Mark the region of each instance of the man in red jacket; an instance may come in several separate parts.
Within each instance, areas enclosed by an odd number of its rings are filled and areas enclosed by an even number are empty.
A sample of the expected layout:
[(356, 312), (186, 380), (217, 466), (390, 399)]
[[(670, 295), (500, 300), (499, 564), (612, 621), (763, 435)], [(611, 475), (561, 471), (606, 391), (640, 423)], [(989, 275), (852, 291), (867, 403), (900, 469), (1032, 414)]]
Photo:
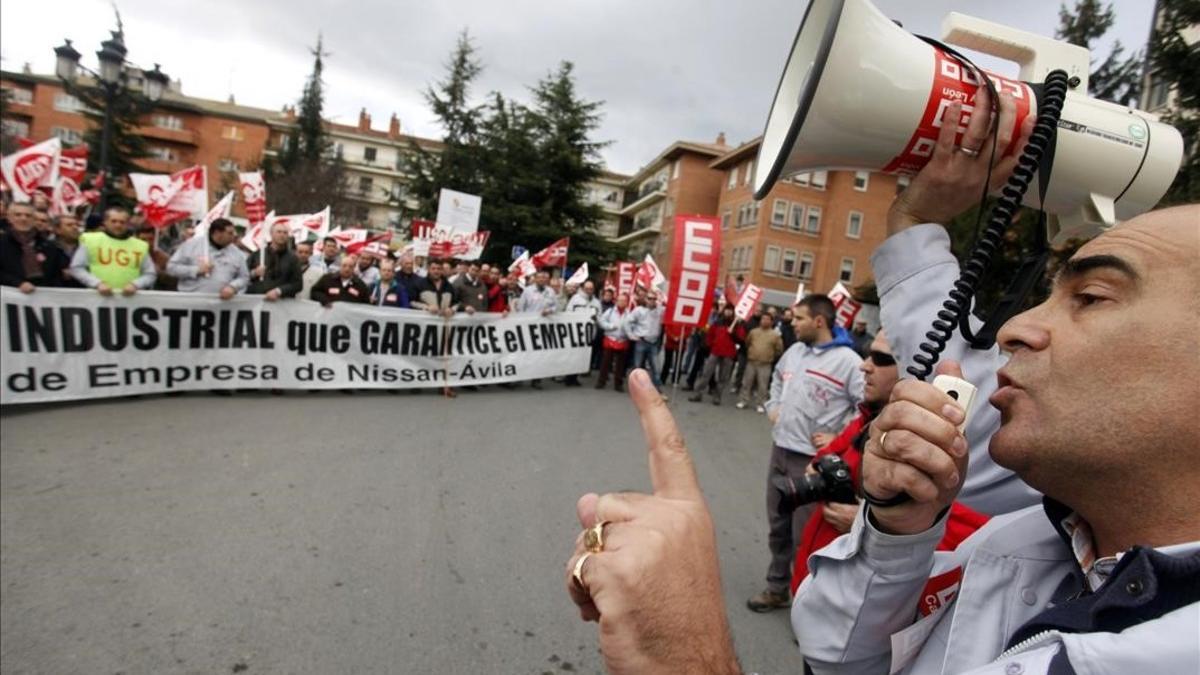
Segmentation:
[[(884, 333), (881, 329), (870, 344), (868, 353), (860, 368), (864, 374), (864, 401), (859, 407), (859, 413), (841, 432), (818, 451), (814, 458), (814, 465), (822, 456), (833, 454), (840, 456), (850, 470), (853, 484), (858, 485), (862, 448), (869, 434), (869, 424), (889, 400), (893, 389), (899, 378), (898, 367)], [(793, 595), (808, 573), (807, 561), (810, 555), (830, 543), (849, 530), (861, 504), (826, 502), (818, 504), (806, 524), (796, 552), (791, 587)], [(951, 506), (945, 535), (939, 544), (939, 550), (952, 550), (964, 539), (984, 524), (989, 517), (955, 501)], [(808, 474), (817, 473), (811, 465)]]
[(718, 376), (715, 390), (712, 394), (712, 403), (719, 407), (722, 393), (729, 385), (730, 376), (737, 357), (738, 344), (744, 341), (746, 333), (745, 326), (739, 322), (735, 323), (734, 306), (727, 304), (722, 311), (720, 320), (709, 328), (705, 337), (709, 350), (709, 356), (705, 364), (695, 392), (688, 400), (694, 402), (702, 401), (704, 391), (715, 372)]

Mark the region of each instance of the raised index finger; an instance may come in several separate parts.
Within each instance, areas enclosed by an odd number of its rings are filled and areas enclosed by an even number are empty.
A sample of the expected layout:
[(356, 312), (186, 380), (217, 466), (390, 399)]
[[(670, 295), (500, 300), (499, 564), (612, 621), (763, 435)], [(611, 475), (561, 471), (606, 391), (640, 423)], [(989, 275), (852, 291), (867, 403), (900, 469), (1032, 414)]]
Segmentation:
[(672, 416), (644, 370), (636, 368), (629, 377), (631, 397), (638, 410), (648, 448), (649, 466), (654, 495), (671, 499), (701, 500), (701, 494), (690, 455)]

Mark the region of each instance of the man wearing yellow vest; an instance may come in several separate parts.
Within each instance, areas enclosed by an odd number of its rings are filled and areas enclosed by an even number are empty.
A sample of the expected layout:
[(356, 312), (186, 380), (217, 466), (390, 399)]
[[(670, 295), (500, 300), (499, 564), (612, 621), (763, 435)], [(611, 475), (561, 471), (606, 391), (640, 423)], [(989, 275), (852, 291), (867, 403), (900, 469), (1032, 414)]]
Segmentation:
[(109, 296), (119, 289), (124, 296), (131, 296), (139, 290), (152, 288), (157, 276), (157, 271), (146, 242), (131, 235), (129, 228), (129, 212), (122, 208), (114, 207), (106, 210), (103, 229), (81, 235), (78, 247), (72, 259), (68, 273), (86, 287), (94, 288), (102, 295)]

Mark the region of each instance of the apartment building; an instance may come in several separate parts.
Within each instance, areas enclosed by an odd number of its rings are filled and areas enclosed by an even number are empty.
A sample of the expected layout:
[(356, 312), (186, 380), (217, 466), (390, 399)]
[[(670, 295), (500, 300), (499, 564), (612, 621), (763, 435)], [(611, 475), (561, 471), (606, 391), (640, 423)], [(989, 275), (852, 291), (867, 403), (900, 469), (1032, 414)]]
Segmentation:
[[(179, 81), (171, 83), (137, 132), (145, 138), (149, 157), (138, 162), (150, 173), (169, 173), (198, 164), (208, 167), (211, 203), (226, 191), (236, 187), (236, 172), (259, 167), (270, 133), (269, 121), (280, 116), (280, 112), (236, 104), (233, 100), (223, 102), (184, 96)], [(0, 85), (8, 99), (3, 122), (5, 134), (38, 140), (58, 136), (67, 147), (82, 143), (84, 131), (90, 126), (82, 101), (68, 93), (56, 77), (25, 72), (1, 71)], [(141, 72), (131, 72), (131, 87), (138, 88), (141, 83)], [(240, 204), (235, 201), (235, 215), (242, 216)]]
[(798, 283), (803, 282), (810, 292), (827, 292), (839, 281), (852, 288), (872, 279), (869, 255), (886, 237), (885, 218), (892, 199), (907, 183), (907, 179), (863, 171), (823, 171), (799, 174), (779, 180), (764, 200), (753, 199), (753, 176), (760, 139), (754, 139), (711, 161), (708, 168), (721, 174), (718, 207), (722, 231), (721, 278), (740, 275), (765, 290), (764, 304), (786, 306), (792, 303)]
[(587, 202), (601, 207), (603, 215), (597, 229), (600, 235), (611, 242), (619, 237), (621, 214), (624, 206), (626, 186), (631, 177), (627, 175), (605, 170), (599, 178), (589, 184), (585, 198)]
[(721, 190), (722, 173), (709, 165), (730, 150), (722, 133), (714, 143), (675, 141), (630, 178), (626, 184), (624, 205), (620, 212), (620, 229), (614, 242), (628, 247), (627, 259), (638, 260), (651, 253), (664, 273), (669, 275), (674, 216), (679, 214), (712, 216), (716, 214)]

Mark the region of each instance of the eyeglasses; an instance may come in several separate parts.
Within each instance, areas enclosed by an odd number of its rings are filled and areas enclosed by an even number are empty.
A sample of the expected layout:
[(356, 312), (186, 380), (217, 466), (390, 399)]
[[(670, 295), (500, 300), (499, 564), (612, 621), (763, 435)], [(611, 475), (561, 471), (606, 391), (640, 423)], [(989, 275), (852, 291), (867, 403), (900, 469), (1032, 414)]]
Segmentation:
[(893, 355), (873, 350), (869, 352), (868, 358), (878, 367), (887, 367), (896, 365), (896, 361)]

